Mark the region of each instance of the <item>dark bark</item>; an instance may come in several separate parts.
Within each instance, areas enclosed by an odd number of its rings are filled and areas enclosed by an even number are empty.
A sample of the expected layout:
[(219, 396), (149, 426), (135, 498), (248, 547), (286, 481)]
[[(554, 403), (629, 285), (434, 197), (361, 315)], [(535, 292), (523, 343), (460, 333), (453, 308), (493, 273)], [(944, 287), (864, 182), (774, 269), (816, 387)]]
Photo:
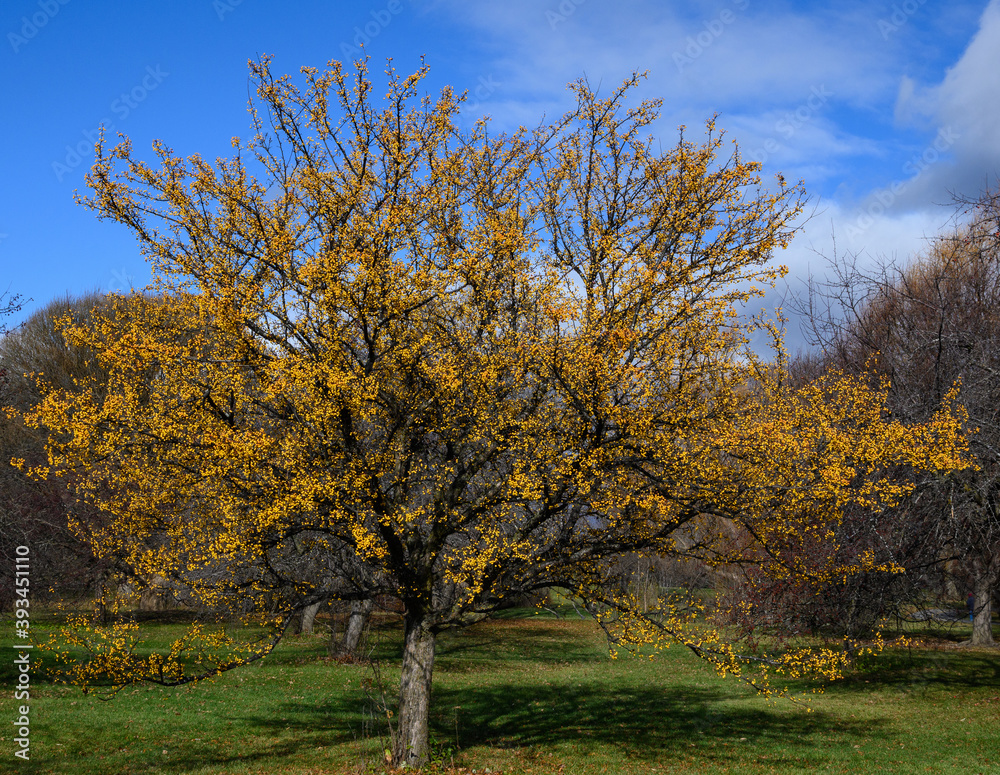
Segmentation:
[(108, 601), (113, 601), (115, 594), (115, 586), (109, 575), (105, 574), (99, 582), (97, 586), (95, 604), (95, 613), (98, 624), (102, 626), (108, 626), (112, 624), (114, 620), (113, 605)]
[(429, 739), (428, 722), (435, 643), (435, 635), (422, 617), (408, 614), (406, 620), (399, 707), (399, 718), (393, 759), (395, 766), (420, 767), (427, 762), (429, 751)]

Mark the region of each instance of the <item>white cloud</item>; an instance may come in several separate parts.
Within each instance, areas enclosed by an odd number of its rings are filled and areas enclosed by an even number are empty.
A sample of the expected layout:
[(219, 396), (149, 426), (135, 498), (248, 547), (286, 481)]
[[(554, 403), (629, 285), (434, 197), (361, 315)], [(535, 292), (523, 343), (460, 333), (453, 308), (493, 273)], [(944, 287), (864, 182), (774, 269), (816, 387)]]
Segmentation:
[[(476, 109), (490, 114), (501, 129), (534, 124), (542, 114), (553, 117), (570, 106), (565, 84), (584, 75), (606, 92), (635, 70), (648, 70), (650, 79), (637, 90), (636, 96), (663, 98), (662, 118), (653, 128), (667, 145), (674, 142), (678, 125), (686, 125), (695, 140), (707, 118), (719, 113), (719, 123), (748, 155), (765, 163), (765, 174), (779, 170), (792, 180), (803, 178), (814, 188), (847, 174), (858, 158), (884, 156), (886, 147), (838, 121), (845, 107), (873, 115), (897, 96), (899, 47), (884, 43), (868, 5), (854, 1), (806, 8), (792, 4), (763, 8), (751, 0), (721, 0), (708, 8), (646, 0), (624, 0), (613, 5), (580, 0), (515, 0), (502, 4), (439, 0), (432, 9), (468, 31), (484, 59), (476, 64), (504, 86)], [(816, 93), (830, 96), (816, 104)]]
[[(835, 201), (820, 202), (808, 215), (801, 229), (787, 249), (774, 258), (788, 267), (789, 271), (783, 286), (767, 296), (766, 303), (772, 309), (792, 295), (804, 295), (809, 278), (820, 280), (830, 275), (830, 260), (850, 258), (861, 268), (868, 269), (885, 264), (903, 265), (926, 249), (930, 240), (948, 230), (953, 213), (949, 207), (937, 207), (885, 215), (866, 224), (866, 228), (858, 230), (856, 210), (843, 207)], [(785, 314), (790, 318), (786, 333), (788, 349), (793, 353), (806, 346), (806, 338), (802, 330), (803, 320), (794, 314), (793, 305), (785, 304)]]
[[(764, 175), (779, 169), (791, 180), (805, 179), (807, 189), (832, 191), (813, 218), (778, 260), (790, 266), (790, 279), (825, 270), (822, 255), (858, 252), (861, 263), (888, 259), (907, 260), (950, 223), (949, 191), (974, 194), (1000, 170), (1000, 0), (991, 0), (981, 14), (977, 31), (959, 55), (953, 53), (982, 7), (971, 1), (944, 7), (922, 6), (888, 34), (878, 24), (889, 11), (858, 0), (805, 4), (726, 0), (705, 4), (625, 0), (611, 4), (582, 0), (512, 0), (504, 4), (439, 0), (433, 8), (483, 41), (481, 63), (504, 87), (481, 107), (501, 124), (533, 124), (543, 112), (551, 117), (569, 106), (564, 84), (584, 75), (607, 91), (634, 70), (649, 70), (650, 77), (636, 96), (663, 98), (663, 116), (655, 127), (666, 146), (674, 141), (676, 125), (687, 124), (692, 139), (699, 139), (704, 120), (715, 113), (746, 156), (765, 162)], [(937, 82), (927, 77), (943, 56), (955, 63)], [(939, 59), (927, 64), (931, 47)], [(867, 197), (862, 192), (882, 177)]]
[(543, 3), (521, 0), (504, 3), (472, 3), (444, 0), (435, 5), (435, 10), (472, 29), (496, 72), (517, 94), (561, 104), (566, 100), (562, 86), (586, 73), (593, 83), (616, 84), (634, 70), (650, 70), (649, 92), (667, 99), (666, 114), (687, 124), (718, 111), (743, 111), (752, 106), (797, 105), (815, 88), (824, 86), (836, 92), (839, 100), (866, 104), (895, 88), (895, 80), (886, 66), (892, 54), (887, 47), (873, 44), (877, 30), (869, 24), (872, 40), (857, 34), (857, 16), (847, 14), (822, 16), (784, 9), (761, 11), (750, 0), (725, 0), (710, 10), (692, 12), (687, 4), (632, 0), (611, 5), (577, 0)]
[(978, 31), (954, 66), (950, 68), (940, 83), (924, 87), (904, 78), (897, 103), (897, 116), (904, 119), (921, 116), (933, 119), (938, 127), (951, 129), (955, 137), (948, 159), (934, 165), (923, 174), (914, 178), (907, 196), (900, 201), (900, 205), (913, 207), (931, 201), (941, 201), (950, 190), (974, 197), (986, 184), (995, 185), (1000, 171), (1000, 26), (1000, 0), (992, 0), (982, 15)]

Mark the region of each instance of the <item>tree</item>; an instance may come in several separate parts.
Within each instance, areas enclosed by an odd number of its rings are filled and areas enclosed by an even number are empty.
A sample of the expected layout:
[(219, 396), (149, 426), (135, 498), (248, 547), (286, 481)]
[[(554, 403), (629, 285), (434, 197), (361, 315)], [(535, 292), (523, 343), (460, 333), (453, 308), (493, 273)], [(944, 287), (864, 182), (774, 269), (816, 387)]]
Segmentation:
[[(913, 489), (904, 497), (891, 503), (855, 504), (846, 507), (835, 525), (791, 532), (771, 544), (769, 551), (782, 563), (798, 572), (777, 575), (759, 564), (745, 563), (727, 570), (720, 579), (722, 618), (742, 630), (752, 642), (763, 634), (785, 638), (805, 634), (840, 640), (849, 650), (871, 638), (888, 619), (898, 621), (912, 619), (914, 604), (926, 609), (931, 590), (943, 590), (946, 577), (939, 531), (940, 515), (935, 512), (936, 494), (947, 482), (937, 473), (911, 469)], [(821, 353), (805, 353), (789, 360), (787, 380), (797, 390), (837, 371), (837, 363)], [(819, 576), (814, 572), (831, 563), (849, 565), (858, 557), (869, 557), (868, 568), (855, 567), (850, 573)], [(754, 551), (754, 537), (736, 532), (732, 539), (747, 552)], [(858, 374), (867, 374), (863, 362), (852, 370)], [(878, 384), (878, 374), (872, 374), (874, 384)]]
[[(658, 153), (643, 134), (655, 119), (658, 102), (623, 107), (636, 76), (604, 99), (577, 81), (573, 111), (536, 129), (494, 136), (484, 120), (463, 131), (456, 121), (463, 100), (446, 87), (435, 101), (416, 92), (425, 70), (403, 79), (389, 69), (385, 104), (376, 106), (365, 61), (351, 78), (335, 61), (325, 73), (306, 67), (307, 90), (271, 75), (267, 60), (250, 64), (258, 95), (253, 138), (214, 166), (196, 156), (185, 160), (156, 143), (157, 168), (135, 158), (127, 138), (111, 149), (99, 143), (87, 206), (133, 231), (154, 267), (159, 304), (119, 297), (103, 318), (67, 329), (65, 335), (94, 349), (111, 379), (106, 396), (51, 390), (31, 420), (49, 427), (53, 466), (89, 471), (78, 495), (114, 515), (98, 546), (143, 571), (177, 575), (207, 606), (268, 599), (279, 589), (276, 628), (306, 599), (395, 597), (406, 612), (395, 763), (417, 766), (427, 758), (427, 723), (436, 635), (481, 620), (511, 597), (554, 586), (586, 599), (623, 646), (672, 637), (732, 673), (744, 664), (723, 640), (690, 629), (690, 613), (670, 604), (648, 612), (627, 589), (604, 583), (623, 558), (635, 552), (668, 556), (696, 551), (723, 563), (710, 531), (694, 529), (707, 514), (751, 525), (761, 544), (796, 526), (796, 511), (809, 506), (832, 521), (853, 500), (894, 499), (905, 486), (875, 474), (891, 463), (938, 469), (962, 465), (958, 419), (946, 408), (925, 425), (906, 427), (882, 416), (882, 395), (849, 378), (795, 396), (742, 350), (753, 322), (737, 312), (784, 270), (768, 266), (773, 251), (788, 242), (801, 191), (779, 179), (772, 192), (761, 186), (755, 162), (716, 159), (723, 140), (709, 121), (707, 141)], [(127, 639), (81, 635), (96, 657), (76, 670), (78, 680), (186, 682), (196, 677), (185, 668), (184, 649), (197, 650), (195, 635), (146, 660), (115, 646)], [(794, 672), (814, 663), (835, 672), (837, 659), (790, 654), (775, 663)], [(264, 649), (204, 668), (208, 675), (258, 656)], [(699, 538), (680, 550), (677, 535), (687, 528)]]
[[(1, 319), (20, 310), (23, 304), (22, 297), (18, 294), (11, 295), (8, 290), (0, 295), (0, 319)], [(0, 323), (0, 336), (7, 333), (6, 323)]]
[[(872, 638), (888, 619), (911, 620), (913, 602), (927, 608), (928, 590), (940, 585), (943, 570), (940, 547), (926, 506), (927, 488), (917, 488), (901, 501), (875, 506), (855, 505), (845, 509), (839, 522), (829, 530), (825, 529), (788, 534), (782, 542), (773, 542), (771, 550), (780, 563), (798, 572), (777, 575), (759, 564), (745, 563), (725, 579), (721, 599), (723, 616), (753, 639), (766, 635), (790, 639), (804, 634), (840, 640), (848, 650)], [(816, 575), (815, 571), (831, 564), (852, 567), (850, 573)], [(870, 558), (866, 568), (860, 568), (854, 560), (858, 557)], [(744, 546), (753, 547), (752, 537), (740, 536)]]
[[(992, 645), (992, 599), (1000, 581), (1000, 427), (995, 413), (1000, 382), (1000, 206), (996, 193), (985, 191), (977, 200), (959, 200), (961, 212), (955, 233), (934, 239), (926, 251), (903, 266), (882, 265), (866, 272), (850, 261), (834, 262), (834, 279), (812, 288), (809, 311), (814, 341), (821, 346), (828, 363), (857, 372), (870, 368), (888, 378), (893, 386), (888, 400), (894, 415), (906, 421), (920, 422), (936, 411), (940, 398), (955, 385), (961, 384), (960, 401), (975, 431), (970, 444), (979, 465), (954, 473), (945, 481), (924, 484), (921, 501), (905, 515), (923, 536), (922, 547), (933, 547), (937, 564), (955, 564), (976, 600), (972, 645)], [(905, 565), (927, 563), (926, 550), (919, 557), (905, 556), (898, 558)]]
[[(33, 597), (41, 601), (52, 587), (63, 597), (77, 596), (93, 591), (107, 571), (106, 563), (96, 562), (88, 544), (74, 535), (68, 521), (71, 505), (64, 481), (34, 481), (9, 464), (12, 458), (37, 466), (46, 462), (45, 435), (24, 425), (17, 417), (0, 413), (0, 535), (0, 551), (10, 557), (18, 545), (27, 545), (31, 548)], [(83, 348), (69, 347), (58, 331), (55, 321), (62, 316), (76, 314), (81, 319), (101, 302), (100, 296), (91, 295), (76, 300), (66, 299), (54, 301), (34, 313), (12, 331), (6, 332), (0, 342), (0, 403), (22, 412), (31, 410), (41, 398), (31, 373), (44, 373), (49, 384), (72, 391), (75, 378), (100, 383), (100, 379)], [(13, 578), (0, 589), (0, 608), (7, 608), (13, 601)], [(77, 517), (88, 521), (97, 515), (79, 507)], [(6, 577), (14, 569), (0, 571)]]

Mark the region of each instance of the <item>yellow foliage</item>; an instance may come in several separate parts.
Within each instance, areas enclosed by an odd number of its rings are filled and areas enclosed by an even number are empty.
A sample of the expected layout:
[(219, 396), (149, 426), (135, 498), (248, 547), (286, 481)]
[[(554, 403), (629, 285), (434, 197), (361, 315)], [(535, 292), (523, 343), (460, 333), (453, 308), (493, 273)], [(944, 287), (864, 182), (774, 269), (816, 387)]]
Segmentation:
[[(85, 322), (65, 321), (67, 340), (95, 351), (109, 382), (49, 391), (28, 421), (49, 428), (52, 468), (85, 472), (77, 493), (109, 516), (93, 536), (95, 548), (146, 577), (169, 576), (203, 606), (258, 611), (276, 600), (289, 611), (302, 596), (388, 595), (403, 601), (409, 625), (438, 630), (474, 622), (515, 594), (555, 585), (601, 600), (630, 646), (676, 639), (738, 674), (742, 663), (718, 633), (694, 628), (693, 611), (665, 609), (657, 618), (643, 613), (635, 598), (606, 592), (601, 584), (613, 559), (630, 552), (677, 554), (677, 534), (713, 515), (747, 526), (765, 547), (772, 535), (834, 525), (844, 504), (892, 503), (907, 487), (885, 472), (902, 465), (940, 472), (966, 464), (962, 414), (950, 402), (926, 425), (905, 426), (886, 418), (885, 391), (837, 373), (794, 393), (744, 349), (760, 322), (741, 316), (743, 306), (785, 272), (768, 261), (789, 239), (801, 192), (797, 186), (762, 187), (755, 162), (718, 158), (724, 138), (709, 121), (704, 144), (682, 140), (662, 153), (647, 136), (660, 104), (623, 105), (637, 78), (601, 98), (583, 81), (571, 85), (578, 106), (550, 124), (505, 135), (458, 123), (463, 99), (446, 88), (436, 100), (417, 96), (424, 70), (402, 80), (390, 70), (388, 95), (377, 104), (364, 62), (352, 77), (334, 62), (326, 72), (305, 69), (306, 90), (270, 75), (267, 60), (252, 65), (259, 96), (254, 137), (214, 164), (155, 145), (156, 166), (135, 157), (128, 139), (98, 150), (87, 207), (133, 231), (155, 271), (148, 295), (117, 296)], [(136, 678), (183, 681), (183, 655), (212, 639), (196, 632), (157, 661), (128, 658), (134, 633), (125, 626), (88, 642), (93, 668), (120, 684)], [(841, 656), (824, 653), (786, 658), (788, 672), (836, 673)], [(699, 552), (716, 563), (733, 561), (725, 530), (701, 530)]]

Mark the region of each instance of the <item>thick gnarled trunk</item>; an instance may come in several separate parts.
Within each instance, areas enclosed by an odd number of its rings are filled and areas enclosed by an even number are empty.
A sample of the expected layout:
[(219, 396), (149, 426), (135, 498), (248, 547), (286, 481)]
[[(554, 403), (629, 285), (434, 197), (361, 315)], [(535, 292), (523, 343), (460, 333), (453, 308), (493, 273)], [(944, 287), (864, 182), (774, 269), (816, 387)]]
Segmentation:
[(428, 720), (435, 644), (435, 636), (422, 617), (407, 614), (406, 620), (399, 707), (399, 718), (395, 744), (394, 761), (395, 766), (420, 767), (427, 761), (429, 744)]

